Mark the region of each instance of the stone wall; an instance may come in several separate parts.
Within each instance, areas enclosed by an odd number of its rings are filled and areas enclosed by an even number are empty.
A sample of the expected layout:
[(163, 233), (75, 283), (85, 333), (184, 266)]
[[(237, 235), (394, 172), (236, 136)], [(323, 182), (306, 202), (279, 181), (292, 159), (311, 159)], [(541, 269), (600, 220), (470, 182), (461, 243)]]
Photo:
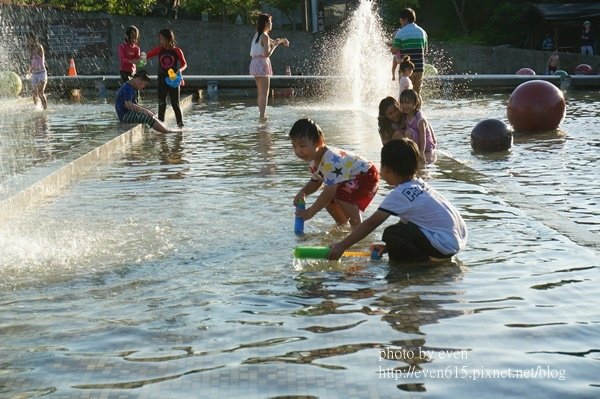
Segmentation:
[[(165, 18), (116, 16), (100, 13), (85, 13), (63, 12), (50, 9), (13, 7), (3, 5), (0, 9), (0, 27), (4, 40), (0, 47), (0, 69), (11, 69), (23, 74), (29, 63), (24, 50), (24, 34), (32, 30), (39, 35), (46, 48), (49, 73), (54, 76), (66, 74), (71, 56), (75, 59), (79, 75), (118, 75), (117, 45), (122, 42), (125, 29), (130, 25), (136, 25), (141, 31), (141, 48), (147, 51), (158, 44), (158, 32), (164, 28), (172, 28), (189, 64), (187, 74), (202, 75), (248, 75), (250, 41), (255, 31), (254, 26), (202, 22), (198, 20), (174, 20)], [(428, 62), (437, 66), (442, 73), (451, 74), (475, 73), (480, 74), (512, 74), (522, 67), (532, 68), (539, 74), (544, 72), (549, 53), (540, 51), (500, 47), (470, 46), (433, 42)], [(278, 48), (272, 59), (275, 74), (284, 74), (285, 66), (291, 66), (292, 73), (313, 74), (320, 58), (318, 54), (319, 43), (329, 43), (322, 35), (299, 31), (280, 31), (274, 30), (272, 37), (287, 37), (291, 43), (290, 48)], [(572, 53), (561, 54), (561, 68), (571, 73), (579, 63), (588, 63), (595, 69), (600, 65), (600, 56), (584, 56)], [(147, 68), (151, 73), (155, 73), (156, 61), (151, 61)]]
[[(134, 25), (140, 29), (141, 37), (140, 47), (146, 51), (158, 45), (158, 33), (161, 29), (170, 28), (175, 34), (178, 46), (182, 48), (189, 66), (186, 74), (205, 75), (247, 75), (250, 59), (249, 52), (252, 38), (255, 32), (254, 26), (213, 23), (207, 23), (196, 20), (169, 20), (162, 18), (113, 17), (112, 32), (112, 70), (118, 72), (118, 62), (117, 45), (122, 41), (123, 33), (127, 26)], [(287, 37), (292, 45), (288, 48), (282, 47), (277, 48), (272, 58), (273, 69), (275, 74), (284, 74), (286, 66), (291, 66), (292, 70), (304, 69), (304, 62), (307, 54), (311, 54), (311, 49), (313, 42), (313, 35), (307, 32), (299, 31), (273, 31), (271, 37)], [(153, 73), (156, 66), (155, 61), (148, 69)]]
[[(255, 26), (208, 23), (197, 20), (175, 20), (163, 18), (114, 16), (102, 13), (85, 13), (61, 12), (50, 9), (3, 6), (0, 10), (0, 31), (6, 40), (0, 48), (0, 69), (11, 69), (24, 74), (29, 62), (25, 53), (24, 40), (26, 32), (33, 31), (39, 36), (45, 48), (49, 74), (54, 76), (66, 74), (71, 56), (75, 59), (78, 75), (117, 75), (119, 70), (117, 47), (123, 40), (124, 32), (127, 26), (134, 25), (140, 29), (142, 50), (147, 51), (158, 44), (158, 33), (161, 29), (168, 28), (174, 31), (179, 46), (183, 50), (189, 65), (186, 74), (211, 75), (247, 75), (250, 60), (249, 51), (252, 38), (255, 32)], [(279, 47), (272, 58), (273, 67), (275, 74), (284, 74), (286, 66), (291, 66), (292, 71), (308, 71), (307, 61), (312, 53), (314, 37), (311, 33), (300, 31), (273, 31), (272, 37), (287, 37), (291, 44), (290, 48)], [(156, 70), (156, 60), (151, 60), (147, 68), (152, 73)]]
[[(434, 54), (444, 54), (442, 58), (450, 60), (451, 66), (448, 73), (461, 74), (469, 73), (486, 74), (513, 74), (518, 70), (525, 67), (533, 69), (538, 74), (544, 74), (550, 53), (546, 51), (520, 49), (507, 47), (499, 47), (464, 45), (460, 45), (444, 43), (436, 43), (431, 45), (431, 49)], [(560, 68), (573, 75), (576, 65), (584, 63), (591, 65), (595, 71), (600, 64), (600, 55), (584, 55), (573, 53), (560, 53)], [(428, 62), (436, 63), (431, 58)]]

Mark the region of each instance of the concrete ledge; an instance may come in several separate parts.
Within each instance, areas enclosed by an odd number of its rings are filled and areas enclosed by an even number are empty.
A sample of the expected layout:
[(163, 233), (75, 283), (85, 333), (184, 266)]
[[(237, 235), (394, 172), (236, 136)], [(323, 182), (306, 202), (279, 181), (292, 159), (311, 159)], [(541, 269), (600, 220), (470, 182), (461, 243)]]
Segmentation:
[[(425, 80), (433, 83), (455, 85), (470, 89), (503, 88), (513, 88), (526, 81), (533, 80), (544, 80), (560, 86), (565, 79), (557, 75), (526, 75), (491, 74), (487, 75), (447, 75), (425, 76)], [(184, 75), (185, 85), (181, 90), (188, 91), (194, 91), (207, 88), (209, 82), (217, 82), (218, 88), (255, 88), (254, 77), (247, 75)], [(116, 75), (96, 75), (92, 76), (61, 77), (59, 76), (49, 77), (49, 83), (50, 89), (72, 89), (76, 88), (83, 89), (98, 89), (101, 84), (107, 89), (118, 89), (120, 82), (120, 77)], [(317, 87), (351, 79), (344, 76), (301, 76), (273, 75), (271, 79), (271, 88), (304, 88)], [(600, 75), (575, 75), (569, 76), (571, 88), (580, 89), (593, 89), (600, 88)], [(153, 75), (150, 88), (154, 88), (157, 76)]]
[(464, 85), (473, 86), (473, 88), (488, 87), (515, 87), (524, 82), (532, 80), (544, 80), (559, 86), (561, 81), (561, 76), (555, 75), (506, 75), (502, 74), (498, 75), (489, 75), (449, 75), (427, 76), (426, 75), (425, 80), (437, 82), (462, 84)]
[[(46, 199), (59, 195), (68, 187), (82, 178), (95, 166), (108, 159), (115, 153), (141, 140), (144, 136), (144, 125), (138, 124), (126, 130), (114, 138), (72, 161), (62, 167), (8, 198), (0, 202), (0, 222), (5, 221), (28, 208), (41, 204)], [(182, 111), (191, 107), (193, 97), (189, 96), (181, 100)], [(165, 116), (169, 120), (174, 119), (173, 110), (169, 109)]]
[(80, 179), (94, 166), (106, 159), (112, 154), (125, 146), (137, 141), (141, 139), (144, 130), (142, 125), (137, 125), (113, 139), (69, 163), (47, 176), (46, 176), (0, 203), (0, 221), (3, 221), (28, 208), (38, 205), (48, 198), (58, 195), (71, 184)]
[[(74, 77), (58, 76), (51, 76), (48, 83), (49, 89), (99, 89), (101, 84), (107, 89), (116, 90), (120, 85), (120, 76), (116, 75), (82, 75)], [(184, 75), (185, 86), (181, 87), (183, 91), (192, 90), (205, 89), (210, 81), (218, 81), (219, 87), (234, 88), (256, 88), (254, 77), (247, 75)], [(271, 77), (271, 88), (280, 88), (301, 87), (309, 85), (322, 84), (330, 83), (341, 80), (349, 80), (349, 78), (340, 76), (298, 76), (276, 75)], [(156, 88), (157, 75), (150, 75), (151, 81), (148, 89)]]

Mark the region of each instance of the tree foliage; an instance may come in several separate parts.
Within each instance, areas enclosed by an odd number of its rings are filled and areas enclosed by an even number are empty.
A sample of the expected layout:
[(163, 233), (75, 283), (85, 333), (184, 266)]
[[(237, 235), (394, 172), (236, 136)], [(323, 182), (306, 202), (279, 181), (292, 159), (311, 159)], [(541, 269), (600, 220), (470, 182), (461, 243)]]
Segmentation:
[(418, 12), (420, 7), (420, 0), (380, 0), (379, 4), (380, 12), (383, 21), (386, 25), (391, 26), (398, 26), (398, 16), (401, 10), (405, 8), (412, 8)]
[(589, 0), (547, 0), (539, 1), (517, 0), (379, 0), (378, 2), (383, 21), (391, 28), (398, 27), (398, 11), (407, 6), (416, 10), (418, 23), (426, 27), (430, 38), (434, 40), (446, 40), (491, 45), (509, 44), (518, 47), (526, 46), (532, 30), (531, 21), (532, 3), (553, 3), (557, 4), (578, 3), (589, 3)]
[[(426, 27), (431, 40), (451, 40), (490, 45), (509, 44), (516, 46), (523, 46), (531, 28), (526, 21), (526, 15), (530, 12), (533, 1), (511, 0), (372, 0), (378, 7), (386, 30), (391, 31), (399, 26), (398, 16), (401, 9), (409, 7), (416, 11), (418, 23)], [(122, 0), (0, 0), (4, 4), (47, 6), (68, 10), (104, 12), (123, 15), (169, 15), (168, 9), (177, 9), (182, 16), (189, 18), (198, 18), (207, 14), (213, 19), (228, 23), (234, 23), (237, 15), (241, 15), (245, 23), (252, 24), (262, 5), (268, 4), (280, 10), (292, 25), (302, 21), (294, 21), (292, 15), (303, 6), (304, 0)], [(568, 3), (585, 2), (585, 0), (544, 0), (543, 3)], [(347, 4), (357, 4), (359, 0), (347, 0)]]
[(237, 14), (241, 11), (246, 12), (257, 7), (258, 5), (256, 0), (188, 0), (182, 2), (181, 7), (186, 10), (219, 15)]
[(90, 12), (105, 12), (113, 14), (126, 15), (145, 15), (150, 12), (156, 3), (156, 0), (138, 0), (134, 1), (124, 0), (105, 0), (101, 1), (95, 0), (12, 0), (5, 3), (20, 5), (39, 6), (43, 6), (67, 10)]
[(291, 25), (294, 25), (294, 20), (292, 19), (292, 15), (294, 12), (302, 7), (302, 2), (297, 0), (267, 0), (266, 3), (280, 10), (286, 17)]

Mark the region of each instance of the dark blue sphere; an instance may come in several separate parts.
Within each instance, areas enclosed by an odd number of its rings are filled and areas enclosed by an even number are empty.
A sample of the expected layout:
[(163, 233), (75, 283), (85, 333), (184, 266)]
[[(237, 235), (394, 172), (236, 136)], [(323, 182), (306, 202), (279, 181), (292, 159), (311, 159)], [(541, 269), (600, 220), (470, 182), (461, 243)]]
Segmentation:
[(504, 122), (498, 119), (485, 119), (476, 124), (471, 133), (471, 145), (474, 151), (478, 153), (487, 152), (496, 152), (508, 150), (512, 144), (512, 132)]

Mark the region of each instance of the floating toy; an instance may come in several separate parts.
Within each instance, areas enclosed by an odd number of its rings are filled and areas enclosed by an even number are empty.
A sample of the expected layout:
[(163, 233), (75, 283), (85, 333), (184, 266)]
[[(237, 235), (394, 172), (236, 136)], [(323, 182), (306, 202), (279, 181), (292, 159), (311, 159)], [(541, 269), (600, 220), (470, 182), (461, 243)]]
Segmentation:
[(182, 76), (180, 72), (176, 73), (171, 69), (167, 70), (168, 76), (164, 78), (167, 85), (173, 88), (175, 88), (179, 87), (182, 81)]
[(513, 91), (509, 99), (507, 107), (507, 116), (509, 121), (515, 130), (522, 131), (534, 131), (553, 130), (557, 128), (565, 117), (566, 105), (563, 92), (551, 83), (541, 80), (531, 80), (520, 85)]
[(140, 53), (140, 57), (136, 63), (135, 63), (138, 68), (143, 68), (147, 63), (147, 56), (145, 52)]
[(471, 146), (476, 153), (506, 151), (511, 147), (513, 138), (512, 137), (512, 132), (504, 122), (498, 119), (485, 119), (476, 124), (471, 133)]
[(434, 75), (438, 75), (438, 71), (436, 67), (434, 65), (430, 64), (424, 64), (424, 75), (429, 75), (427, 76)]
[(17, 97), (21, 93), (23, 85), (20, 76), (16, 73), (12, 71), (4, 71), (0, 73), (0, 97)]
[(575, 75), (591, 75), (593, 72), (593, 70), (591, 66), (587, 64), (579, 64), (575, 69)]
[[(294, 257), (301, 259), (325, 259), (329, 256), (330, 252), (330, 247), (304, 246), (297, 246), (294, 250)], [(342, 256), (347, 257), (369, 257), (374, 260), (378, 260), (381, 259), (376, 249), (371, 252), (363, 251), (345, 251)]]
[(533, 69), (529, 68), (520, 68), (516, 73), (516, 75), (536, 75), (535, 71)]
[[(294, 231), (296, 235), (300, 235), (304, 234), (304, 219), (301, 217), (296, 216), (295, 219)], [(302, 199), (297, 202), (296, 209), (299, 210), (304, 210), (305, 208), (305, 203)]]

